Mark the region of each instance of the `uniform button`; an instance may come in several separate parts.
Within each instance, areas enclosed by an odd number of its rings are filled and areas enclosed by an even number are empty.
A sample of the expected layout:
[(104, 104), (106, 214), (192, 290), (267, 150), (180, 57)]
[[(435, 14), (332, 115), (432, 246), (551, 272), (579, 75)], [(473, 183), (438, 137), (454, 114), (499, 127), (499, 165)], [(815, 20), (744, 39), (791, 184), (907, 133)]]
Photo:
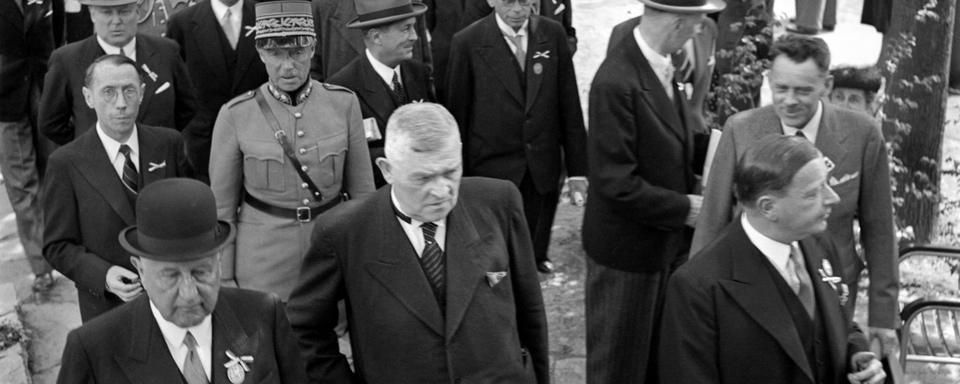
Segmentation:
[(309, 204), (310, 200), (309, 202), (309, 199), (303, 199), (302, 201), (303, 205), (305, 205)]
[(305, 133), (303, 132), (305, 131), (297, 131), (296, 134), (298, 137), (303, 137)]
[(301, 170), (305, 172), (307, 172), (309, 168), (305, 165), (303, 165), (302, 167), (301, 165)]
[(307, 183), (303, 183), (302, 182), (301, 187), (305, 189), (308, 188), (308, 184)]
[(304, 148), (300, 148), (299, 151), (300, 154), (302, 155), (306, 153), (306, 149)]
[(300, 112), (295, 112), (294, 115), (294, 117), (298, 119), (302, 117), (302, 113)]

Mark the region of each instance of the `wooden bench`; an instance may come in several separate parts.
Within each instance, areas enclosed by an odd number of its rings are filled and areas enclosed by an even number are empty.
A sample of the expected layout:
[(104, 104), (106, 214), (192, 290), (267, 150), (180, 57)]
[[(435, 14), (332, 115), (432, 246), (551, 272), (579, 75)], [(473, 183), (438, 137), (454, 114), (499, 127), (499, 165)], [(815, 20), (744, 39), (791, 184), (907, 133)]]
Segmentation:
[[(899, 332), (901, 347), (900, 362), (902, 367), (911, 362), (916, 362), (960, 365), (960, 298), (950, 297), (924, 297), (913, 301), (903, 307), (901, 311), (902, 326)], [(960, 248), (933, 246), (907, 247), (901, 251), (899, 261), (901, 266), (905, 261), (922, 257), (943, 259), (949, 275), (942, 277), (952, 279), (951, 284), (957, 284), (958, 280), (954, 275), (956, 268), (960, 266)], [(954, 286), (955, 290), (960, 290), (960, 286)]]

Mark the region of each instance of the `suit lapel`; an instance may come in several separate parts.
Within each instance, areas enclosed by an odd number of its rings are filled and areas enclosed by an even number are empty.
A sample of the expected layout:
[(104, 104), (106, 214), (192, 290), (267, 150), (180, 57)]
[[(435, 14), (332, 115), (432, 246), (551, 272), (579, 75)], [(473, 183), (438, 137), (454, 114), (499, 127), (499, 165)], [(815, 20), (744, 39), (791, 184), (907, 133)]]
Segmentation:
[(126, 225), (135, 225), (135, 217), (133, 209), (123, 191), (123, 185), (104, 149), (96, 130), (93, 127), (76, 139), (79, 152), (89, 155), (76, 157), (74, 166), (77, 170), (100, 194), (103, 198), (123, 220)]
[(640, 78), (641, 82), (646, 88), (642, 94), (645, 100), (661, 120), (666, 125), (677, 135), (680, 140), (684, 142), (687, 140), (685, 130), (676, 107), (675, 107), (671, 98), (667, 95), (666, 90), (662, 87), (659, 79), (643, 54), (635, 40), (631, 36), (630, 43), (625, 44), (627, 57), (628, 61), (634, 65), (634, 69)]
[(248, 1), (243, 4), (242, 24), (238, 41), (236, 53), (237, 55), (235, 72), (233, 77), (232, 92), (234, 94), (238, 93), (237, 88), (241, 82), (245, 79), (247, 72), (252, 65), (259, 60), (254, 43), (254, 34), (246, 32), (255, 26), (255, 11), (254, 2)]
[(814, 290), (817, 304), (817, 309), (823, 318), (826, 329), (828, 341), (827, 341), (834, 367), (845, 367), (847, 340), (847, 324), (842, 312), (838, 310), (841, 306), (836, 292), (828, 283), (823, 281), (821, 271), (821, 266), (825, 256), (822, 251), (823, 247), (819, 246), (816, 239), (812, 237), (801, 241), (800, 245), (803, 252)]
[(516, 59), (511, 53), (510, 49), (503, 37), (501, 32), (494, 19), (495, 15), (492, 14), (481, 21), (484, 28), (483, 40), (477, 50), (478, 53), (482, 60), (493, 72), (495, 76), (503, 85), (511, 96), (512, 96), (520, 103), (525, 104), (519, 78), (517, 73), (519, 65), (515, 63)]
[[(219, 75), (225, 75), (226, 67), (225, 57), (222, 53), (224, 47), (221, 45), (219, 21), (216, 17), (209, 2), (203, 2), (197, 5), (197, 9), (193, 16), (193, 27), (192, 32), (194, 38), (201, 41), (200, 46), (203, 47), (201, 55), (203, 55), (204, 61), (208, 63), (214, 68), (213, 72)], [(246, 16), (246, 10), (243, 15)]]
[(836, 110), (829, 106), (827, 102), (822, 102), (823, 111), (815, 145), (821, 152), (835, 164), (843, 164), (847, 150), (845, 144), (847, 137), (847, 132), (838, 118), (836, 114)]
[(258, 337), (248, 334), (241, 325), (231, 303), (227, 299), (222, 294), (212, 315), (213, 337), (213, 343), (211, 364), (212, 384), (229, 383), (224, 366), (229, 360), (226, 354), (226, 350), (238, 356), (254, 355), (258, 347)]
[[(365, 54), (358, 57), (359, 63), (359, 73), (363, 86), (363, 99), (376, 114), (379, 121), (386, 122), (392, 112), (395, 108), (393, 100), (390, 96), (382, 78), (376, 72)], [(387, 127), (380, 127), (381, 131)], [(410, 82), (405, 81), (405, 84)]]
[(466, 311), (472, 301), (477, 285), (485, 276), (482, 267), (477, 264), (479, 257), (477, 245), (480, 241), (480, 236), (462, 200), (456, 205), (447, 217), (447, 232), (445, 246), (447, 291), (446, 295), (446, 327), (448, 340), (455, 334), (464, 317)]
[(421, 78), (416, 71), (412, 70), (411, 65), (405, 62), (400, 65), (403, 78), (403, 84), (408, 96), (409, 100), (414, 101), (430, 101), (428, 90), (426, 88), (429, 84), (429, 79)]
[(378, 228), (384, 232), (380, 234), (376, 260), (367, 261), (366, 266), (369, 273), (406, 308), (431, 329), (439, 335), (444, 335), (444, 323), (440, 308), (420, 265), (417, 255), (405, 233), (397, 220), (391, 205), (390, 188), (382, 188), (375, 197), (378, 201), (377, 217), (372, 218), (374, 225), (370, 228)]
[[(145, 66), (155, 73), (159, 68), (157, 64), (152, 60), (157, 48), (153, 46), (152, 42), (138, 33), (136, 46), (137, 56), (137, 63), (143, 70)], [(149, 73), (146, 81), (145, 92), (140, 107), (138, 121), (142, 120), (145, 114), (149, 109), (150, 102), (158, 87), (158, 82), (162, 83), (166, 79), (160, 78), (157, 79), (149, 78)]]
[(762, 263), (768, 262), (765, 257), (750, 241), (739, 224), (731, 235), (736, 237), (731, 242), (740, 246), (730, 251), (733, 258), (732, 280), (722, 280), (719, 285), (767, 332), (779, 343), (785, 352), (810, 379), (814, 378), (799, 335), (786, 305), (780, 297), (772, 276)]
[[(525, 113), (529, 112), (535, 101), (542, 84), (543, 78), (543, 72), (538, 73), (534, 69), (533, 56), (535, 52), (546, 52), (549, 48), (549, 42), (545, 33), (543, 33), (539, 27), (539, 16), (530, 16), (529, 28), (528, 47), (526, 54), (525, 77), (526, 75), (526, 96)], [(559, 60), (558, 53), (552, 52), (553, 56)]]
[(22, 32), (26, 31), (24, 22), (26, 18), (26, 9), (22, 9), (14, 2), (19, 0), (0, 0), (0, 15), (10, 21), (15, 28)]
[(350, 47), (359, 55), (363, 55), (366, 49), (362, 41), (357, 39), (357, 34), (345, 25), (357, 17), (353, 0), (340, 0), (334, 13), (331, 18), (338, 32), (343, 40), (347, 42)]
[(129, 305), (136, 306), (132, 310), (133, 317), (130, 322), (129, 347), (125, 350), (119, 349), (115, 358), (119, 367), (124, 371), (130, 382), (136, 383), (155, 384), (185, 383), (179, 369), (173, 359), (149, 306), (149, 301), (144, 294)]

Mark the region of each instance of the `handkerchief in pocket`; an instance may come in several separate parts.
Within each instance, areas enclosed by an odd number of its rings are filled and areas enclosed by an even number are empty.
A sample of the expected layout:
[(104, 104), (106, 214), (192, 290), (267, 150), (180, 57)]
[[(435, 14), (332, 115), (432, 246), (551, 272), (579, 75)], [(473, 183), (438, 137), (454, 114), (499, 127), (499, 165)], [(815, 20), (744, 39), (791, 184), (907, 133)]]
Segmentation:
[(493, 287), (499, 283), (503, 278), (507, 276), (507, 271), (499, 271), (497, 272), (486, 272), (487, 281), (490, 287)]

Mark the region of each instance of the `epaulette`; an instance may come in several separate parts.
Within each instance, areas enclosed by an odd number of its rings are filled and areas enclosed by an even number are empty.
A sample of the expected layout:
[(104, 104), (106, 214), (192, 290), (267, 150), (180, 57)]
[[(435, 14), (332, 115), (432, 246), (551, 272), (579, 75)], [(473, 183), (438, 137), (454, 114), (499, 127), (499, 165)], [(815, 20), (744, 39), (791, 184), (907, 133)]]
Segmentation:
[(226, 103), (225, 104), (225, 108), (230, 108), (238, 104), (243, 101), (251, 99), (255, 96), (257, 90), (250, 90), (235, 97)]
[(351, 94), (355, 94), (354, 93), (351, 89), (338, 85), (326, 83), (321, 83), (323, 87), (327, 90), (334, 91), (343, 91)]

